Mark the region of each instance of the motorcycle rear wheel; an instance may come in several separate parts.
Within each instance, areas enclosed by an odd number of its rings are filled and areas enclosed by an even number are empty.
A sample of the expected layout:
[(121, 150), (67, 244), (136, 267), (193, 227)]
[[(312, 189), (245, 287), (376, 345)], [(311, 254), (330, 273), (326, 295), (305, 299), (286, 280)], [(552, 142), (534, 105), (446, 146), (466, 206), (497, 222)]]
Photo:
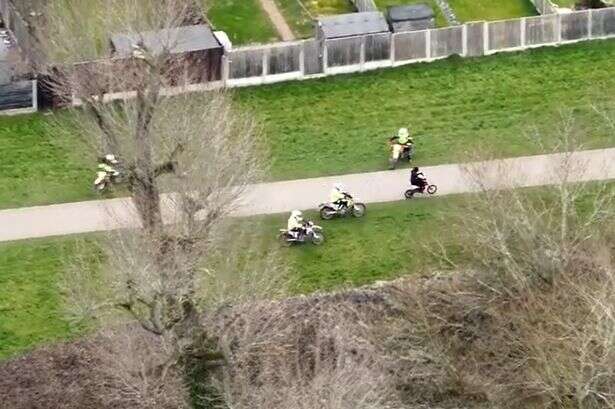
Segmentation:
[(285, 247), (290, 247), (292, 244), (292, 242), (288, 240), (288, 234), (286, 233), (282, 233), (278, 236), (278, 240), (279, 240), (281, 245)]
[(333, 209), (326, 207), (325, 207), (320, 210), (320, 215), (321, 219), (326, 220), (330, 220), (334, 218), (337, 212)]
[(413, 189), (409, 189), (405, 191), (404, 195), (406, 199), (413, 199), (415, 192), (415, 190)]

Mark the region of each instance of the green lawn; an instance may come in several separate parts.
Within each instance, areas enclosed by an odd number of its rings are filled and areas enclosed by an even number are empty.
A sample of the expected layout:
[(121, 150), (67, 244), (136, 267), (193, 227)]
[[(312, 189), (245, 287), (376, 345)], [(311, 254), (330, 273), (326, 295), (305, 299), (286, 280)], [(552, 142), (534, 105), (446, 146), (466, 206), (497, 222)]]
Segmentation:
[[(294, 291), (300, 293), (329, 289), (346, 285), (364, 284), (409, 273), (413, 273), (438, 264), (424, 246), (429, 244), (430, 239), (444, 235), (451, 228), (444, 221), (444, 215), (450, 214), (457, 199), (422, 200), (369, 206), (367, 217), (360, 219), (343, 219), (322, 223), (327, 237), (326, 245), (319, 247), (310, 245), (282, 249), (282, 254), (290, 264), (294, 277)], [(0, 245), (0, 359), (43, 343), (79, 334), (61, 316), (62, 305), (58, 284), (77, 242), (81, 243), (83, 239), (67, 238), (17, 242)], [(276, 239), (278, 228), (286, 224), (287, 214), (257, 218), (262, 222), (262, 230), (259, 234), (259, 241), (266, 248), (277, 246)], [(316, 219), (316, 213), (307, 215)]]
[(335, 14), (352, 13), (356, 11), (349, 0), (300, 0), (303, 4), (310, 12), (314, 16), (332, 15)]
[(551, 0), (552, 2), (553, 3), (561, 7), (572, 8), (573, 8), (578, 1), (579, 0)]
[(526, 16), (533, 16), (538, 14), (533, 4), (528, 0), (448, 0), (457, 17), (461, 22), (487, 20), (497, 20), (508, 19)]
[(224, 30), (230, 38), (233, 44), (239, 45), (255, 43), (265, 43), (278, 41), (279, 38), (275, 29), (265, 13), (260, 6), (258, 0), (215, 0), (206, 2), (209, 6), (208, 16), (216, 30)]
[(237, 90), (237, 99), (262, 119), (272, 152), (272, 172), (275, 179), (290, 179), (386, 169), (385, 139), (402, 126), (409, 126), (417, 136), (417, 163), (422, 165), (455, 162), (466, 159), (480, 149), (492, 150), (503, 157), (537, 153), (541, 150), (538, 144), (530, 143), (524, 135), (534, 127), (544, 128), (544, 144), (550, 141), (549, 130), (559, 122), (562, 109), (573, 109), (588, 147), (615, 146), (615, 135), (605, 132), (600, 125), (602, 121), (589, 104), (615, 103), (615, 41), (598, 41), (555, 48), (545, 48), (511, 54), (507, 53), (476, 59), (452, 59), (354, 75), (331, 77), (311, 81), (293, 82)]
[(381, 11), (382, 10), (386, 15), (386, 10), (388, 6), (393, 6), (405, 4), (409, 4), (424, 3), (430, 5), (434, 11), (436, 16), (436, 27), (446, 27), (448, 24), (441, 10), (437, 4), (435, 0), (375, 0), (375, 3)]
[(0, 359), (14, 353), (44, 342), (66, 338), (76, 333), (62, 317), (61, 299), (58, 288), (58, 282), (64, 270), (64, 264), (74, 251), (74, 239), (50, 239), (4, 244), (0, 244)]
[(301, 38), (310, 38), (315, 36), (314, 22), (308, 13), (300, 4), (298, 0), (274, 0), (296, 37)]
[(32, 204), (43, 204), (76, 201), (95, 197), (90, 185), (95, 175), (95, 167), (90, 167), (84, 153), (87, 147), (80, 141), (54, 132), (49, 126), (49, 118), (41, 114), (11, 117), (0, 116), (0, 208), (14, 207)]

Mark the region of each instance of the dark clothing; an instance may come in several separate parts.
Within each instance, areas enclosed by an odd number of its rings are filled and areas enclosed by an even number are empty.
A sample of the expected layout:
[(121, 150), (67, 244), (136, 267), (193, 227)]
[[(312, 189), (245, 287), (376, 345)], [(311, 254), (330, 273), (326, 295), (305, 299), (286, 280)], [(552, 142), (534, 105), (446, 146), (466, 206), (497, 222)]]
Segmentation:
[(426, 186), (427, 184), (426, 178), (422, 172), (412, 172), (411, 175), (410, 181), (411, 185), (416, 186), (422, 188)]

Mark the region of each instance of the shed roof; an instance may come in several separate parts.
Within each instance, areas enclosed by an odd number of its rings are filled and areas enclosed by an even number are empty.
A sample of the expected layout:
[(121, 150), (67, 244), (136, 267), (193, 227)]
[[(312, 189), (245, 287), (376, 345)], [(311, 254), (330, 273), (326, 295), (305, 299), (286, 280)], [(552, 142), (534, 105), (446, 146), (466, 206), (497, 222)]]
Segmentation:
[(384, 16), (381, 12), (362, 12), (360, 13), (354, 13), (325, 17), (319, 19), (319, 26), (322, 31), (325, 38), (335, 38), (353, 36), (373, 33), (388, 32), (389, 28), (386, 20)]
[(121, 57), (128, 57), (132, 55), (134, 45), (142, 41), (146, 47), (155, 54), (161, 53), (166, 48), (170, 48), (171, 54), (178, 54), (221, 47), (209, 26), (205, 25), (192, 25), (169, 29), (132, 34), (116, 34), (111, 37), (111, 42), (117, 55)]

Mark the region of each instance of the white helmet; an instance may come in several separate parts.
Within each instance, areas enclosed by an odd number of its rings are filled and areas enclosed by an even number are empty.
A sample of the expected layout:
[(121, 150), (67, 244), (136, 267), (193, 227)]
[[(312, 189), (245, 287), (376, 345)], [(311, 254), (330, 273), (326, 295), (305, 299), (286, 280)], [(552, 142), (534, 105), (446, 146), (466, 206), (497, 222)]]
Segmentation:
[(293, 210), (291, 213), (291, 217), (300, 217), (302, 216), (302, 212), (299, 210)]
[(111, 154), (107, 154), (105, 157), (105, 161), (106, 159), (109, 163), (116, 164), (118, 163), (118, 161), (115, 156), (116, 155)]
[(335, 183), (334, 185), (334, 189), (335, 189), (341, 192), (342, 191), (344, 190), (344, 187), (342, 183)]
[(409, 136), (409, 132), (408, 128), (400, 128), (398, 132), (398, 137), (402, 138), (407, 137)]

